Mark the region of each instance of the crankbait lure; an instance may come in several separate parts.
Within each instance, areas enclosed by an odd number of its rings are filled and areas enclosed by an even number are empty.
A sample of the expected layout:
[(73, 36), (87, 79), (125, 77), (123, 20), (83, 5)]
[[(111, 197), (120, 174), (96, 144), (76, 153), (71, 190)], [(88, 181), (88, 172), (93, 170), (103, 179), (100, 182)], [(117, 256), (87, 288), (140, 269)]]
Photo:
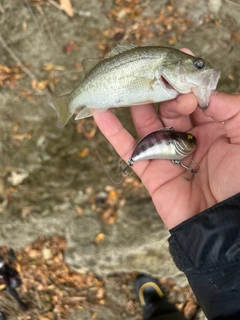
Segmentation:
[(128, 176), (127, 169), (132, 166), (134, 162), (144, 160), (157, 159), (161, 159), (170, 160), (174, 163), (180, 165), (192, 173), (192, 178), (186, 180), (191, 180), (196, 172), (197, 173), (200, 167), (194, 160), (192, 160), (196, 165), (195, 169), (187, 166), (181, 162), (184, 158), (191, 154), (196, 148), (196, 138), (190, 133), (174, 131), (173, 127), (166, 127), (164, 128), (153, 132), (147, 135), (139, 141), (134, 150), (130, 158), (129, 158), (127, 166), (126, 165), (123, 169), (121, 165), (123, 161), (122, 159), (119, 165), (121, 170), (120, 174), (123, 173)]

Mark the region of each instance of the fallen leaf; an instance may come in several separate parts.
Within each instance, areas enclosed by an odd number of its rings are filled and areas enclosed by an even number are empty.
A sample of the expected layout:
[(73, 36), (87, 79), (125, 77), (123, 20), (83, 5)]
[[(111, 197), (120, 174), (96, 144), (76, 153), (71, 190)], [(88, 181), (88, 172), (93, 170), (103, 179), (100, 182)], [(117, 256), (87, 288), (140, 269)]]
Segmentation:
[(109, 208), (105, 210), (102, 215), (102, 218), (105, 223), (110, 225), (114, 224), (117, 218), (117, 210), (114, 208)]
[(29, 258), (34, 259), (38, 258), (39, 256), (40, 258), (40, 252), (37, 250), (31, 249), (28, 253)]
[(240, 34), (236, 33), (237, 32), (232, 32), (232, 37), (235, 39), (239, 39), (240, 38)]
[(94, 312), (91, 317), (91, 319), (96, 319), (98, 315), (97, 312)]
[(70, 0), (60, 0), (60, 9), (64, 11), (69, 17), (73, 17), (74, 15), (74, 14), (71, 2)]
[(36, 90), (41, 90), (45, 89), (48, 83), (48, 80), (43, 80), (39, 81), (35, 80), (32, 80), (31, 84), (33, 89)]
[(30, 100), (34, 99), (33, 94), (27, 91), (28, 90), (23, 90), (19, 92), (21, 93), (20, 94), (26, 98), (28, 99), (32, 99)]
[(78, 206), (76, 206), (76, 211), (78, 215), (82, 215), (83, 214), (83, 210), (82, 207)]
[(65, 47), (65, 50), (66, 54), (70, 54), (73, 50), (74, 51), (78, 50), (79, 46), (80, 45), (76, 42), (72, 42), (68, 43)]
[(25, 170), (18, 168), (20, 169), (18, 169), (11, 171), (11, 172), (8, 178), (7, 177), (7, 181), (13, 186), (16, 186), (22, 183), (24, 179), (25, 180), (29, 175), (29, 173)]
[(78, 156), (81, 158), (85, 157), (89, 154), (90, 150), (90, 149), (86, 147), (78, 153)]
[(42, 255), (44, 259), (44, 260), (48, 260), (52, 258), (53, 256), (50, 248), (48, 248), (44, 246), (42, 250)]
[(106, 235), (103, 233), (99, 233), (95, 238), (95, 243), (97, 244), (101, 242), (105, 239)]
[(43, 316), (39, 315), (39, 320), (48, 320), (50, 319)]
[(31, 207), (24, 207), (21, 212), (21, 215), (22, 219), (26, 219), (29, 214), (31, 213), (32, 209)]
[(11, 73), (11, 69), (9, 67), (2, 65), (0, 65), (0, 71), (4, 71), (6, 73)]
[(64, 71), (66, 68), (64, 66), (52, 64), (44, 64), (42, 68), (42, 69), (46, 71), (55, 70)]
[(6, 288), (6, 284), (1, 284), (0, 287), (0, 291), (4, 290)]
[(24, 133), (20, 134), (13, 134), (12, 137), (13, 140), (20, 140), (27, 139), (31, 139), (31, 137), (32, 137), (30, 133)]

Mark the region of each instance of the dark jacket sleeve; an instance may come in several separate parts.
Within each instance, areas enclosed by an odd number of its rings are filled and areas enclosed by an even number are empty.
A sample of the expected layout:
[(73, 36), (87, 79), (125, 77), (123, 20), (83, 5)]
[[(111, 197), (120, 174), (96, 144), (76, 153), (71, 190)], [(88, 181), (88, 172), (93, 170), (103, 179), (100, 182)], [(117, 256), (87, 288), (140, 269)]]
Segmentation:
[(182, 223), (176, 227), (170, 230), (169, 247), (174, 261), (178, 268), (185, 273), (198, 301), (206, 316), (209, 320), (224, 319), (240, 319), (240, 193), (214, 206)]

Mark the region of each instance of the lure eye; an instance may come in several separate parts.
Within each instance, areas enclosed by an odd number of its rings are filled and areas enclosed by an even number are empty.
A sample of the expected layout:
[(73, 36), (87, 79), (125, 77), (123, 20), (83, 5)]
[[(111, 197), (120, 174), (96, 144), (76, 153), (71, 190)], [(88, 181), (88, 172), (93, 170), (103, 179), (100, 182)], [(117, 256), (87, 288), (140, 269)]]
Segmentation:
[(199, 70), (202, 70), (205, 66), (205, 62), (201, 59), (197, 59), (194, 63), (194, 67)]
[(189, 133), (188, 132), (187, 138), (189, 143), (193, 144), (191, 145), (196, 145), (196, 140), (195, 136)]

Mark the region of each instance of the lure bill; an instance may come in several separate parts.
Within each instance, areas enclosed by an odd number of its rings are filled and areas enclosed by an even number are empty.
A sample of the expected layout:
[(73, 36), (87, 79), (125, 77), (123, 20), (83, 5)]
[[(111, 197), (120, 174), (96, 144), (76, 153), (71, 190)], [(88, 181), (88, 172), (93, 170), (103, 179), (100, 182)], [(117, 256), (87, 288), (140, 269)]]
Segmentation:
[(152, 132), (140, 140), (134, 149), (126, 167), (122, 168), (122, 160), (120, 163), (121, 173), (127, 175), (127, 169), (132, 166), (135, 162), (143, 160), (148, 160), (159, 159), (170, 160), (174, 163), (180, 165), (192, 173), (192, 179), (195, 173), (197, 173), (200, 167), (196, 162), (192, 160), (196, 165), (195, 169), (189, 167), (182, 163), (183, 159), (195, 151), (196, 147), (196, 138), (190, 133), (180, 132), (176, 131), (171, 127), (167, 127), (156, 131)]
[(180, 94), (184, 94), (193, 92), (198, 102), (199, 107), (203, 109), (208, 107), (211, 91), (216, 88), (220, 75), (220, 71), (216, 70), (211, 64), (201, 58), (195, 57), (173, 48), (157, 46), (152, 46), (144, 47), (131, 44), (118, 44), (105, 59), (87, 59), (83, 60), (82, 65), (85, 73), (85, 77), (81, 83), (70, 93), (61, 96), (52, 101), (50, 105), (56, 112), (58, 116), (58, 126), (62, 128), (76, 111), (76, 115), (75, 120), (89, 117), (96, 113), (103, 112), (110, 108), (124, 107), (144, 104), (150, 102), (159, 102), (174, 99)]

